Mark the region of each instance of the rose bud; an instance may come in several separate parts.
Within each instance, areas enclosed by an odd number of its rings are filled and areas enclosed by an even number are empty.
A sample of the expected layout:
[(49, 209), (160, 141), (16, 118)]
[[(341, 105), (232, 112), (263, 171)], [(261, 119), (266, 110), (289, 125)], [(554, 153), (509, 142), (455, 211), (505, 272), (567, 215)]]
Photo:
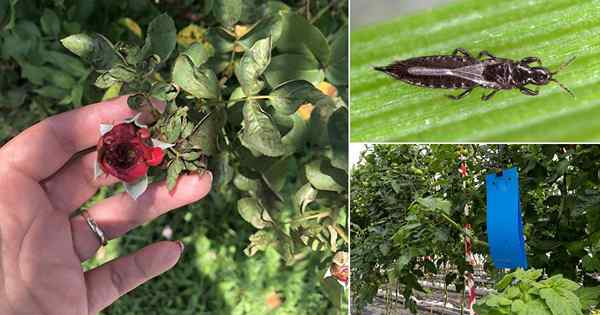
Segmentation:
[(104, 134), (100, 139), (97, 146), (98, 156), (98, 162), (100, 167), (104, 173), (111, 175), (127, 183), (132, 183), (145, 176), (150, 166), (156, 166), (160, 164), (164, 157), (164, 152), (162, 148), (152, 146), (149, 130), (146, 128), (141, 128), (132, 123), (126, 122), (113, 126), (111, 130)]

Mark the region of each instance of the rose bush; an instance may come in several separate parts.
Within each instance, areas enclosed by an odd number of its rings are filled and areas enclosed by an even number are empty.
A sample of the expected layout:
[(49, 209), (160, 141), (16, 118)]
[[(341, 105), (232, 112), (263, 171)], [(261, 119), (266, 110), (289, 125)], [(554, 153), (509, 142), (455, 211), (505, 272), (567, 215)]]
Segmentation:
[[(179, 175), (210, 170), (214, 177), (212, 191), (205, 200), (169, 214), (108, 244), (106, 255), (86, 263), (86, 269), (96, 266), (156, 239), (173, 237), (184, 241), (187, 250), (178, 268), (120, 300), (105, 313), (112, 315), (154, 313), (167, 311), (179, 314), (326, 314), (344, 313), (343, 287), (332, 277), (323, 277), (337, 251), (347, 249), (347, 225), (347, 2), (323, 0), (262, 1), (257, 0), (190, 1), (112, 0), (100, 1), (20, 0), (11, 2), (7, 12), (0, 6), (0, 87), (0, 142), (7, 141), (20, 130), (47, 116), (119, 95), (130, 95), (129, 104), (135, 111), (147, 111), (150, 98), (161, 100), (166, 106), (147, 127), (152, 139), (174, 145), (165, 151), (160, 167), (148, 166), (147, 175), (130, 184), (102, 187), (90, 204), (106, 198), (123, 187), (132, 197), (143, 193), (144, 184), (166, 180), (169, 190), (175, 189)], [(271, 311), (262, 302), (271, 296), (279, 296), (284, 302)], [(96, 171), (104, 172), (99, 162)]]
[(160, 165), (164, 157), (164, 152), (162, 148), (152, 146), (150, 139), (150, 131), (146, 128), (139, 128), (133, 123), (122, 123), (115, 126), (108, 132), (101, 137), (97, 145), (98, 157), (98, 162), (101, 168), (105, 173), (113, 176), (123, 181), (130, 183), (135, 181), (146, 175), (149, 167)]

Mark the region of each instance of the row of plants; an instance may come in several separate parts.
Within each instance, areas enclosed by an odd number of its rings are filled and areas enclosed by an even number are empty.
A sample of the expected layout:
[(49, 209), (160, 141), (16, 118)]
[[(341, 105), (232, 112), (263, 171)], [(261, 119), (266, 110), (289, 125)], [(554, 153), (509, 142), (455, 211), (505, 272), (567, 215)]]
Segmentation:
[[(48, 1), (11, 0), (0, 2), (0, 139), (3, 144), (23, 129), (48, 116), (120, 95), (128, 95), (128, 103), (134, 110), (152, 112), (158, 121), (150, 127), (151, 137), (171, 145), (161, 167), (150, 173), (152, 181), (167, 179), (168, 188), (173, 189), (180, 174), (210, 169), (215, 176), (213, 188), (202, 209), (229, 213), (246, 222), (253, 232), (246, 236), (245, 254), (260, 259), (266, 250), (283, 260), (282, 270), (295, 271), (284, 266), (302, 265), (310, 269), (317, 262), (321, 279), (338, 252), (345, 252), (347, 241), (347, 75), (347, 1), (278, 1), (236, 0), (214, 1), (175, 0), (157, 2), (144, 0), (108, 1), (61, 0)], [(329, 298), (326, 309), (339, 313), (344, 307), (344, 288), (331, 278), (311, 286)], [(153, 107), (149, 99), (158, 99), (166, 104), (164, 111)], [(198, 230), (209, 221), (198, 221)]]
[[(600, 188), (600, 147), (592, 145), (373, 145), (363, 153), (360, 163), (354, 166), (351, 176), (352, 282), (353, 307), (358, 313), (373, 300), (380, 288), (386, 288), (390, 283), (397, 284), (404, 297), (408, 308), (416, 312), (416, 304), (411, 298), (415, 291), (428, 292), (418, 282), (430, 276), (442, 273), (443, 266), (452, 265), (456, 269), (443, 275), (447, 286), (453, 283), (458, 293), (465, 289), (463, 274), (474, 270), (465, 258), (464, 240), (469, 237), (473, 242), (473, 252), (486, 256), (488, 252), (486, 230), (485, 175), (500, 168), (518, 166), (526, 248), (530, 267), (539, 270), (519, 271), (502, 279), (503, 274), (494, 268), (490, 259), (486, 259), (484, 270), (497, 280), (497, 292), (478, 302), (477, 310), (482, 314), (531, 314), (542, 309), (547, 312), (534, 314), (574, 314), (589, 313), (598, 302), (598, 281), (595, 275), (599, 270), (598, 259)], [(464, 161), (468, 175), (464, 177), (459, 170)], [(524, 304), (510, 310), (516, 299)], [(464, 230), (464, 224), (471, 224), (472, 230)], [(567, 302), (574, 307), (557, 307)], [(426, 255), (433, 259), (421, 259)]]

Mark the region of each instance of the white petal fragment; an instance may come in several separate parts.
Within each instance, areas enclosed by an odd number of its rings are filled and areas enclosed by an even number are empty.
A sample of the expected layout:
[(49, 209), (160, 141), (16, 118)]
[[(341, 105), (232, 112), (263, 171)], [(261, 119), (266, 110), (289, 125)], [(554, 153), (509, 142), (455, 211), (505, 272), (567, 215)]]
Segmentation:
[(112, 130), (113, 126), (114, 125), (108, 124), (100, 124), (100, 132), (101, 136), (105, 135), (107, 133)]
[(94, 179), (96, 179), (104, 174), (103, 170), (100, 167), (100, 165), (96, 159), (94, 162)]
[(134, 183), (129, 183), (123, 182), (125, 189), (130, 196), (135, 200), (145, 192), (148, 186), (148, 178), (145, 174), (145, 176), (141, 178), (141, 179)]
[(153, 138), (151, 139), (153, 147), (158, 147), (164, 150), (175, 146), (175, 144), (166, 143), (156, 139)]
[(141, 113), (137, 113), (135, 116), (124, 120), (125, 123), (133, 123), (140, 128), (148, 128), (148, 126), (144, 124), (142, 124), (139, 120), (140, 116), (141, 118)]
[(330, 268), (327, 268), (327, 271), (323, 278), (326, 279), (324, 278), (332, 277), (332, 273), (330, 272)]

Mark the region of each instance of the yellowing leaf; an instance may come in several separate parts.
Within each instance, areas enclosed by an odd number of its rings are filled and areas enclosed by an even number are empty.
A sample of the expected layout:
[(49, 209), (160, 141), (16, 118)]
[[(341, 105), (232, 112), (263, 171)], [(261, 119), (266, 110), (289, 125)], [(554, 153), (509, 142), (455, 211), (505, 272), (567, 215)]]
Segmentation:
[(111, 99), (116, 97), (120, 95), (119, 94), (123, 84), (123, 82), (117, 82), (109, 87), (105, 92), (102, 98), (103, 101)]
[(250, 29), (248, 26), (244, 25), (235, 25), (234, 30), (234, 32), (237, 38), (240, 38), (244, 36)]
[(119, 20), (119, 24), (125, 27), (138, 37), (141, 38), (143, 36), (141, 27), (133, 20), (130, 18), (123, 18)]
[(318, 89), (324, 94), (333, 97), (337, 96), (337, 88), (329, 82), (324, 81), (320, 83), (319, 82)]
[(304, 121), (308, 121), (314, 108), (314, 105), (310, 103), (305, 103), (299, 107), (297, 111), (299, 115)]
[(184, 46), (188, 46), (194, 43), (201, 42), (204, 37), (205, 29), (195, 24), (190, 24), (177, 33), (177, 43)]

